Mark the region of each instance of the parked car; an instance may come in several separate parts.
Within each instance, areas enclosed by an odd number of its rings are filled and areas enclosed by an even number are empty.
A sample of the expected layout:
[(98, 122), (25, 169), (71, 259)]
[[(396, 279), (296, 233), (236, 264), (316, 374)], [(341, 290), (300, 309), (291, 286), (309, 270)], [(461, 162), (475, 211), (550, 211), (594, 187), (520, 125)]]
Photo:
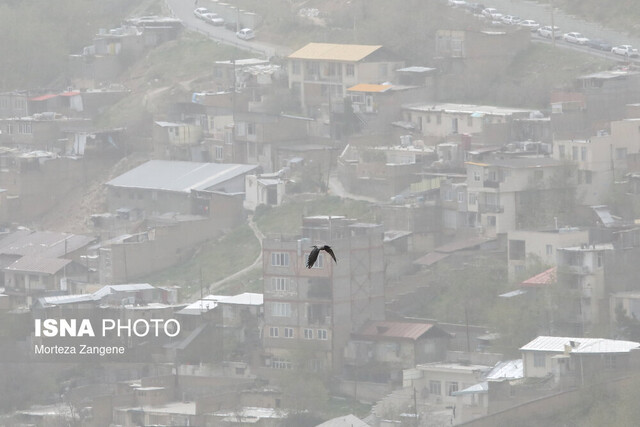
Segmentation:
[(248, 28), (244, 28), (237, 32), (236, 31), (236, 36), (241, 39), (244, 40), (250, 40), (254, 38), (255, 38), (255, 34), (253, 30)]
[(584, 37), (581, 33), (577, 32), (568, 32), (570, 33), (565, 33), (562, 38), (565, 42), (583, 45), (587, 45), (586, 44), (589, 40), (588, 38)]
[(208, 23), (215, 26), (220, 26), (224, 25), (225, 22), (223, 18), (221, 18), (218, 14), (210, 12), (203, 14), (203, 20)]
[(499, 13), (497, 9), (493, 8), (485, 8), (481, 13), (481, 14), (490, 19), (495, 20), (501, 20), (503, 14)]
[(502, 22), (509, 25), (516, 25), (522, 20), (519, 17), (511, 15), (506, 15), (501, 18)]
[(552, 28), (551, 26), (542, 26), (544, 27), (540, 27), (537, 31), (540, 36), (543, 37), (547, 38), (558, 37), (560, 30), (560, 28), (556, 26)]
[(200, 19), (204, 19), (204, 14), (209, 13), (211, 13), (208, 9), (203, 7), (199, 7), (194, 10), (194, 16), (195, 16)]
[(594, 49), (605, 51), (611, 51), (613, 47), (610, 43), (604, 40), (600, 39), (591, 39), (587, 42), (587, 46)]
[(619, 46), (612, 47), (611, 52), (615, 54), (624, 56), (629, 57), (638, 57), (639, 55), (638, 50), (634, 48), (630, 45), (619, 45)]
[(518, 23), (520, 27), (529, 29), (533, 32), (537, 31), (540, 27), (539, 23), (533, 20), (523, 20)]

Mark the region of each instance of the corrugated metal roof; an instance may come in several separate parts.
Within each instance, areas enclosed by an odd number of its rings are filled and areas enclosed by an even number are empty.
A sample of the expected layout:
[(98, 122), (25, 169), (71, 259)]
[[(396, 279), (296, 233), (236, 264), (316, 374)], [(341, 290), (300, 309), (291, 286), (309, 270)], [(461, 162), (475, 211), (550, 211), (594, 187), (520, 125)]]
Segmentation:
[(508, 379), (516, 379), (523, 378), (524, 376), (523, 362), (522, 359), (513, 359), (515, 360), (504, 361), (498, 362), (493, 368), (486, 376), (485, 379), (489, 380)]
[(429, 266), (448, 257), (451, 254), (447, 254), (436, 252), (431, 252), (419, 258), (412, 263), (417, 264), (415, 265)]
[(352, 414), (348, 415), (334, 418), (320, 424), (315, 427), (370, 427), (370, 425), (366, 423)]
[(522, 282), (521, 282), (520, 286), (527, 287), (536, 287), (547, 286), (556, 283), (556, 279), (557, 267), (553, 267), (540, 273)]
[(244, 293), (232, 296), (228, 296), (220, 299), (217, 301), (221, 304), (251, 305), (260, 306), (258, 305), (263, 305), (263, 294), (246, 292)]
[(141, 284), (127, 284), (111, 285), (105, 286), (100, 289), (93, 294), (96, 299), (101, 299), (106, 296), (116, 292), (136, 292), (144, 290), (156, 289), (152, 285), (145, 283)]
[(358, 84), (347, 89), (347, 90), (353, 92), (363, 92), (380, 93), (385, 92), (391, 89), (393, 85), (377, 84)]
[(485, 382), (478, 383), (462, 390), (455, 392), (450, 393), (453, 396), (457, 396), (473, 394), (483, 394), (488, 392), (488, 381), (483, 381)]
[(435, 326), (431, 324), (420, 323), (377, 321), (366, 324), (357, 335), (364, 337), (387, 338), (398, 338), (416, 340), (418, 339)]
[(423, 73), (436, 70), (434, 69), (436, 68), (417, 66), (408, 66), (410, 67), (406, 67), (398, 69), (395, 71), (402, 72)]
[(58, 258), (44, 258), (38, 257), (26, 256), (19, 259), (4, 269), (6, 271), (11, 271), (33, 273), (54, 274), (63, 269), (67, 265), (72, 262), (71, 260)]
[(108, 182), (108, 186), (124, 188), (136, 188), (187, 193), (193, 190), (205, 190), (215, 186), (220, 185), (229, 180), (256, 169), (258, 165), (232, 164), (204, 163), (180, 161), (151, 160)]
[(461, 240), (457, 240), (435, 248), (435, 252), (448, 253), (452, 253), (460, 250), (472, 248), (491, 241), (496, 240), (492, 238), (478, 237), (472, 237), (470, 238)]
[(564, 337), (540, 336), (519, 349), (522, 351), (562, 352), (567, 348), (571, 348), (571, 353), (589, 354), (612, 353), (627, 353), (632, 349), (640, 347), (640, 343), (631, 341), (615, 340), (599, 338), (582, 338)]
[(66, 295), (43, 297), (39, 298), (39, 301), (44, 305), (59, 305), (93, 301), (95, 300), (92, 294), (80, 294), (76, 295)]
[(293, 59), (325, 60), (330, 61), (337, 61), (356, 62), (361, 60), (382, 47), (381, 45), (367, 45), (345, 44), (315, 43), (310, 43), (291, 54), (288, 58)]
[(496, 116), (509, 116), (514, 114), (531, 113), (536, 110), (482, 105), (448, 103), (436, 104), (415, 103), (411, 104), (407, 104), (402, 106), (403, 109), (422, 112), (435, 112), (461, 114), (466, 114), (481, 113)]
[(95, 239), (87, 236), (45, 231), (18, 230), (10, 234), (0, 240), (0, 254), (26, 256), (36, 256), (44, 258), (56, 258), (64, 256), (67, 253), (73, 252), (87, 245)]

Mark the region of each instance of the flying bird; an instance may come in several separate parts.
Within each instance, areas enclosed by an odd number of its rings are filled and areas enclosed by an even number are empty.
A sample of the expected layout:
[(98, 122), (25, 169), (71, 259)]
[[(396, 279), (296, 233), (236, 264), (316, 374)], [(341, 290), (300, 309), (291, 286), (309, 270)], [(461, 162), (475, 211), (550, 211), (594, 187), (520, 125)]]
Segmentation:
[(329, 254), (333, 258), (334, 262), (337, 262), (335, 255), (333, 251), (330, 246), (326, 245), (320, 247), (315, 244), (308, 257), (307, 263), (306, 267), (310, 269), (315, 264), (321, 250), (323, 250)]

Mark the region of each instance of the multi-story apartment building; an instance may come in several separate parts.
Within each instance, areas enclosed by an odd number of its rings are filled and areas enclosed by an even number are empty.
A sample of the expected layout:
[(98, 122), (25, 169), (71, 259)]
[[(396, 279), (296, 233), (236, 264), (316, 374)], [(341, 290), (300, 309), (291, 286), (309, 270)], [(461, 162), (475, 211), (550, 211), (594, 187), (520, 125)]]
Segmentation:
[(563, 313), (559, 326), (574, 334), (583, 335), (595, 324), (607, 322), (609, 318), (609, 295), (611, 291), (608, 287), (605, 278), (605, 260), (607, 253), (611, 254), (614, 249), (612, 244), (593, 244), (566, 248), (562, 248), (557, 251), (559, 297), (562, 301)]
[(446, 103), (417, 103), (402, 105), (403, 120), (412, 123), (415, 128), (428, 142), (440, 142), (453, 135), (462, 134), (468, 134), (474, 137), (476, 142), (491, 145), (508, 143), (513, 141), (517, 134), (514, 125), (514, 121), (520, 119), (527, 119), (537, 114), (535, 110), (520, 109), (492, 106)]
[(404, 62), (379, 45), (332, 44), (328, 43), (310, 43), (289, 55), (288, 73), (289, 77), (289, 87), (299, 96), (301, 105), (304, 109), (325, 103), (330, 103), (332, 98), (341, 102), (347, 95), (347, 89), (359, 83), (381, 84), (393, 80), (395, 70), (404, 67)]
[[(309, 369), (340, 371), (343, 361), (343, 352), (351, 333), (357, 331), (367, 320), (384, 320), (384, 270), (383, 233), (382, 226), (378, 224), (360, 223), (344, 217), (315, 216), (304, 218), (301, 236), (268, 238), (263, 241), (264, 305), (263, 343), (267, 356), (264, 363), (273, 368), (286, 369), (305, 359)], [(305, 265), (311, 246), (326, 243), (332, 247), (337, 257), (337, 264), (325, 253), (321, 253), (314, 267), (308, 270)]]
[(467, 162), (467, 211), (477, 215), (476, 225), (484, 227), (487, 234), (502, 234), (517, 229), (551, 225), (555, 214), (564, 210), (568, 212), (566, 204), (571, 203), (575, 184), (575, 166), (548, 157), (529, 157), (486, 160), (482, 162)]
[(627, 155), (640, 153), (640, 119), (626, 119), (610, 123), (610, 132), (602, 131), (599, 135), (586, 139), (578, 139), (555, 141), (554, 146), (554, 158), (563, 161), (576, 163), (578, 170), (578, 195), (580, 202), (586, 205), (595, 205), (605, 203), (616, 178), (620, 178), (627, 169)]
[(589, 230), (572, 227), (565, 227), (542, 230), (513, 230), (508, 233), (508, 276), (510, 281), (516, 280), (520, 274), (524, 272), (526, 268), (533, 266), (537, 262), (545, 266), (557, 266), (557, 252), (562, 248), (579, 246), (589, 243)]

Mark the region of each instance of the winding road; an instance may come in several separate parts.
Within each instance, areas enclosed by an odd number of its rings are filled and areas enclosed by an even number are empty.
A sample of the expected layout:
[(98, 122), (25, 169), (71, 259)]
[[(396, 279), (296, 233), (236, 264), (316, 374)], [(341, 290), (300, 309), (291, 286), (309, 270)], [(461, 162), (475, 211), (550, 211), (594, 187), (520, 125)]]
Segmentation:
[[(192, 11), (197, 7), (208, 7), (208, 2), (205, 0), (200, 0), (196, 6), (192, 0), (165, 0), (168, 7), (174, 17), (182, 21), (185, 28), (205, 35), (211, 39), (219, 42), (245, 50), (264, 57), (268, 59), (274, 56), (285, 56), (292, 52), (290, 48), (267, 43), (254, 39), (250, 41), (245, 41), (237, 38), (234, 31), (228, 29), (223, 26), (213, 26), (195, 17)], [(259, 39), (259, 31), (256, 31), (257, 39)]]

